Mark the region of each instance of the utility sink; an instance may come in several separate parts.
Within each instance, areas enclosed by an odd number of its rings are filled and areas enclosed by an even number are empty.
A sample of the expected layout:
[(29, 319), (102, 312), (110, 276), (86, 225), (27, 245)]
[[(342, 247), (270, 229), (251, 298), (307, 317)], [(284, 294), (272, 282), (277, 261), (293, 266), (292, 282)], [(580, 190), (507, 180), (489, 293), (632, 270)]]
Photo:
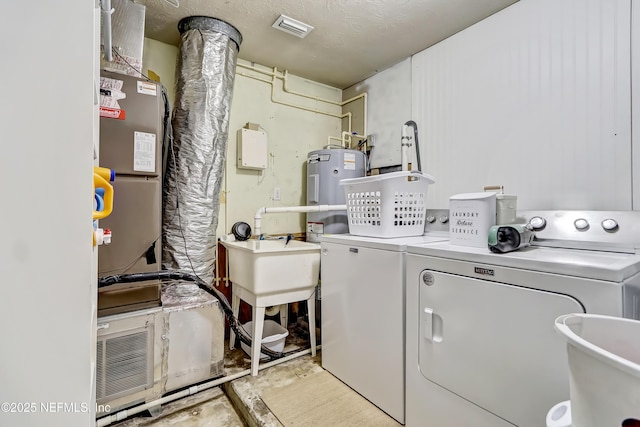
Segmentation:
[(320, 244), (291, 240), (285, 246), (285, 240), (252, 240), (243, 241), (233, 241), (221, 242), (227, 250), (229, 263), (229, 269), (228, 274), (230, 281), (257, 296), (262, 295), (286, 292), (300, 289), (313, 288), (317, 285), (319, 277), (320, 257)]

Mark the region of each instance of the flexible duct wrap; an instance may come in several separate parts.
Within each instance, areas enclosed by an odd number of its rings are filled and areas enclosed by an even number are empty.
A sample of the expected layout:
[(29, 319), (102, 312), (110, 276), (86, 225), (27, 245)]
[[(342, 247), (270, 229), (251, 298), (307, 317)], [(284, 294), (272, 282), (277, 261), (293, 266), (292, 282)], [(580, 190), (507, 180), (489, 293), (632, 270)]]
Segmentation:
[(178, 26), (182, 36), (177, 69), (176, 99), (172, 122), (174, 139), (168, 155), (164, 192), (163, 239), (163, 267), (167, 269), (192, 270), (207, 283), (212, 283), (215, 263), (216, 231), (220, 201), (220, 195), (227, 145), (229, 118), (237, 55), (242, 38), (238, 30), (223, 21), (207, 17), (191, 17), (181, 20)]

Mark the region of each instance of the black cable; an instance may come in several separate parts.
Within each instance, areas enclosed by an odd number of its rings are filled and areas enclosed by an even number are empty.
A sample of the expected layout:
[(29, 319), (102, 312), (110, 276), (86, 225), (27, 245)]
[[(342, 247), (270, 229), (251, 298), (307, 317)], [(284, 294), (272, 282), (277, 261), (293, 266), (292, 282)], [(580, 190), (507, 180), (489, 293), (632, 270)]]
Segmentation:
[(111, 269), (111, 270), (102, 271), (102, 274), (109, 274), (117, 272), (120, 274), (125, 274), (131, 268), (135, 265), (137, 261), (145, 255), (149, 248), (151, 246), (157, 243), (162, 238), (159, 235), (151, 244), (146, 247), (148, 248), (142, 251), (142, 252), (129, 262), (123, 266)]
[(144, 74), (130, 63), (114, 48), (112, 48), (113, 53), (114, 53), (127, 65), (133, 70), (135, 71), (143, 77), (148, 81), (153, 81), (149, 77)]
[[(98, 282), (98, 288), (109, 286), (118, 283), (125, 283), (157, 279), (180, 279), (195, 282), (199, 288), (214, 296), (222, 303), (223, 309), (231, 327), (242, 342), (251, 346), (251, 339), (233, 314), (232, 308), (224, 295), (204, 282), (196, 272), (188, 252), (186, 238), (183, 231), (179, 202), (180, 190), (177, 175), (177, 166), (174, 145), (173, 131), (170, 116), (170, 107), (165, 87), (160, 83), (165, 108), (164, 123), (165, 129), (163, 141), (163, 150), (167, 139), (169, 142), (167, 152), (167, 157), (170, 152), (173, 165), (174, 178), (176, 187), (176, 203), (171, 220), (178, 214), (178, 228), (183, 239), (185, 254), (189, 262), (193, 274), (167, 270), (157, 272), (125, 274), (114, 276), (101, 277)], [(287, 353), (275, 352), (263, 345), (261, 351), (272, 359), (280, 358), (299, 351), (295, 350)], [(153, 81), (131, 64), (113, 48), (113, 52), (130, 67), (149, 81)], [(166, 165), (167, 158), (163, 161), (163, 170)]]
[[(369, 159), (369, 154), (364, 150), (359, 150), (362, 151), (364, 155), (365, 165), (365, 173), (370, 170)], [(367, 144), (368, 140), (368, 138), (365, 139), (360, 141), (357, 148), (359, 149), (366, 144)]]
[[(176, 186), (176, 205), (174, 209), (173, 216), (167, 222), (171, 222), (176, 214), (178, 215), (178, 226), (184, 245), (185, 255), (194, 274), (200, 279), (194, 267), (191, 259), (188, 253), (186, 238), (183, 231), (182, 222), (179, 206), (179, 197), (180, 193), (179, 184), (177, 176), (177, 166), (175, 157), (173, 132), (170, 117), (170, 108), (167, 95), (166, 90), (162, 84), (160, 84), (163, 101), (165, 104), (165, 114), (164, 118), (165, 122), (165, 136), (168, 136), (169, 144), (169, 150), (171, 154), (173, 165), (174, 178)], [(112, 48), (113, 52), (132, 69), (138, 73), (148, 81), (152, 81), (150, 78), (137, 69), (130, 63), (114, 48)]]
[[(173, 146), (173, 140), (171, 120), (171, 109), (166, 89), (164, 85), (160, 82), (153, 81), (153, 80), (136, 68), (119, 53), (116, 48), (112, 48), (113, 53), (123, 61), (128, 66), (148, 81), (152, 81), (160, 86), (164, 106), (163, 125), (163, 134), (162, 147), (163, 153), (162, 172), (163, 182), (166, 168), (167, 139), (172, 150)], [(146, 253), (146, 249), (140, 255), (127, 264), (122, 268), (114, 269), (106, 272), (123, 270), (120, 272), (125, 273), (137, 262), (140, 257)], [(173, 215), (168, 221), (172, 221), (177, 211), (177, 202), (174, 210)], [(162, 235), (153, 241), (156, 242), (159, 240), (162, 245), (161, 239)], [(161, 263), (163, 261), (159, 260), (157, 261)], [(175, 158), (174, 160), (174, 167), (175, 165)]]
[[(232, 309), (225, 295), (207, 284), (195, 274), (185, 272), (170, 270), (162, 270), (164, 271), (126, 274), (100, 277), (98, 281), (98, 289), (103, 288), (120, 283), (128, 283), (152, 280), (181, 280), (193, 282), (201, 289), (218, 299), (221, 303), (223, 311), (228, 319), (231, 328), (233, 329), (240, 341), (250, 346), (252, 341), (250, 337), (235, 317)], [(261, 351), (271, 359), (278, 359), (299, 352), (300, 349), (293, 350), (288, 352), (275, 352), (262, 344)]]
[(166, 222), (171, 222), (176, 214), (178, 218), (178, 229), (182, 238), (185, 255), (188, 261), (190, 266), (193, 273), (198, 279), (202, 281), (202, 280), (197, 273), (194, 268), (193, 263), (188, 253), (186, 237), (185, 237), (182, 224), (182, 219), (180, 209), (180, 205), (179, 201), (181, 192), (179, 180), (177, 174), (177, 167), (174, 143), (174, 139), (171, 135), (169, 141), (170, 146), (169, 150), (171, 154), (171, 156), (173, 167), (173, 177), (176, 188), (176, 202), (173, 215), (171, 219)]

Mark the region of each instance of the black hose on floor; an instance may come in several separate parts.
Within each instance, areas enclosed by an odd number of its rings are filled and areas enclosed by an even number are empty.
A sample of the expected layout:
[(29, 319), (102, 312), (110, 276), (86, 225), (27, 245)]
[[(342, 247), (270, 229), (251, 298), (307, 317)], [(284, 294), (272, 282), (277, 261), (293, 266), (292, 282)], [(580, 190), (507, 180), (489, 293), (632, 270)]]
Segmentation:
[[(98, 288), (102, 288), (121, 283), (131, 283), (152, 280), (182, 280), (195, 283), (199, 288), (213, 296), (221, 302), (223, 311), (228, 319), (230, 326), (233, 330), (238, 338), (244, 343), (251, 346), (252, 339), (246, 333), (238, 321), (233, 314), (233, 311), (225, 295), (207, 284), (195, 274), (180, 271), (168, 270), (154, 272), (136, 273), (106, 276), (102, 277), (98, 279)], [(287, 352), (276, 352), (262, 345), (261, 352), (268, 356), (270, 360), (278, 359), (300, 351), (305, 349), (298, 349)]]

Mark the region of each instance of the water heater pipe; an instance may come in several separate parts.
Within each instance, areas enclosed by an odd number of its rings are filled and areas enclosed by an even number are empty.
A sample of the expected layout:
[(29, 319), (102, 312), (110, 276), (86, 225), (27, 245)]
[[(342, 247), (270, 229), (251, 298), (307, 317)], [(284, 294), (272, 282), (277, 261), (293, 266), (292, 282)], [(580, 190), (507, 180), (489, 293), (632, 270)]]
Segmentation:
[[(341, 142), (343, 147), (351, 149), (351, 137), (354, 137), (363, 139), (363, 140), (368, 138), (364, 135), (360, 135), (354, 132), (350, 132), (344, 131), (342, 133)], [(347, 136), (349, 139), (349, 143), (348, 147), (346, 146), (347, 140)]]
[(269, 213), (296, 213), (322, 212), (340, 210), (347, 210), (346, 205), (315, 205), (313, 206), (300, 206), (278, 207), (262, 207), (258, 209), (254, 217), (254, 234), (259, 237), (261, 233), (261, 220), (263, 215)]
[[(282, 80), (283, 78), (283, 90), (284, 92), (307, 98), (332, 104), (344, 107), (344, 106), (361, 98), (363, 99), (363, 134), (367, 136), (367, 93), (365, 92), (352, 97), (344, 101), (338, 102), (332, 101), (290, 90), (288, 87), (288, 70), (284, 70)], [(349, 123), (348, 131), (342, 133), (341, 143), (343, 147), (347, 148), (346, 143), (345, 136), (349, 137), (349, 148), (351, 148), (351, 136), (359, 137), (366, 140), (366, 136), (362, 136), (351, 132), (351, 123)], [(277, 72), (276, 67), (273, 72)], [(351, 116), (349, 116), (350, 120)]]

